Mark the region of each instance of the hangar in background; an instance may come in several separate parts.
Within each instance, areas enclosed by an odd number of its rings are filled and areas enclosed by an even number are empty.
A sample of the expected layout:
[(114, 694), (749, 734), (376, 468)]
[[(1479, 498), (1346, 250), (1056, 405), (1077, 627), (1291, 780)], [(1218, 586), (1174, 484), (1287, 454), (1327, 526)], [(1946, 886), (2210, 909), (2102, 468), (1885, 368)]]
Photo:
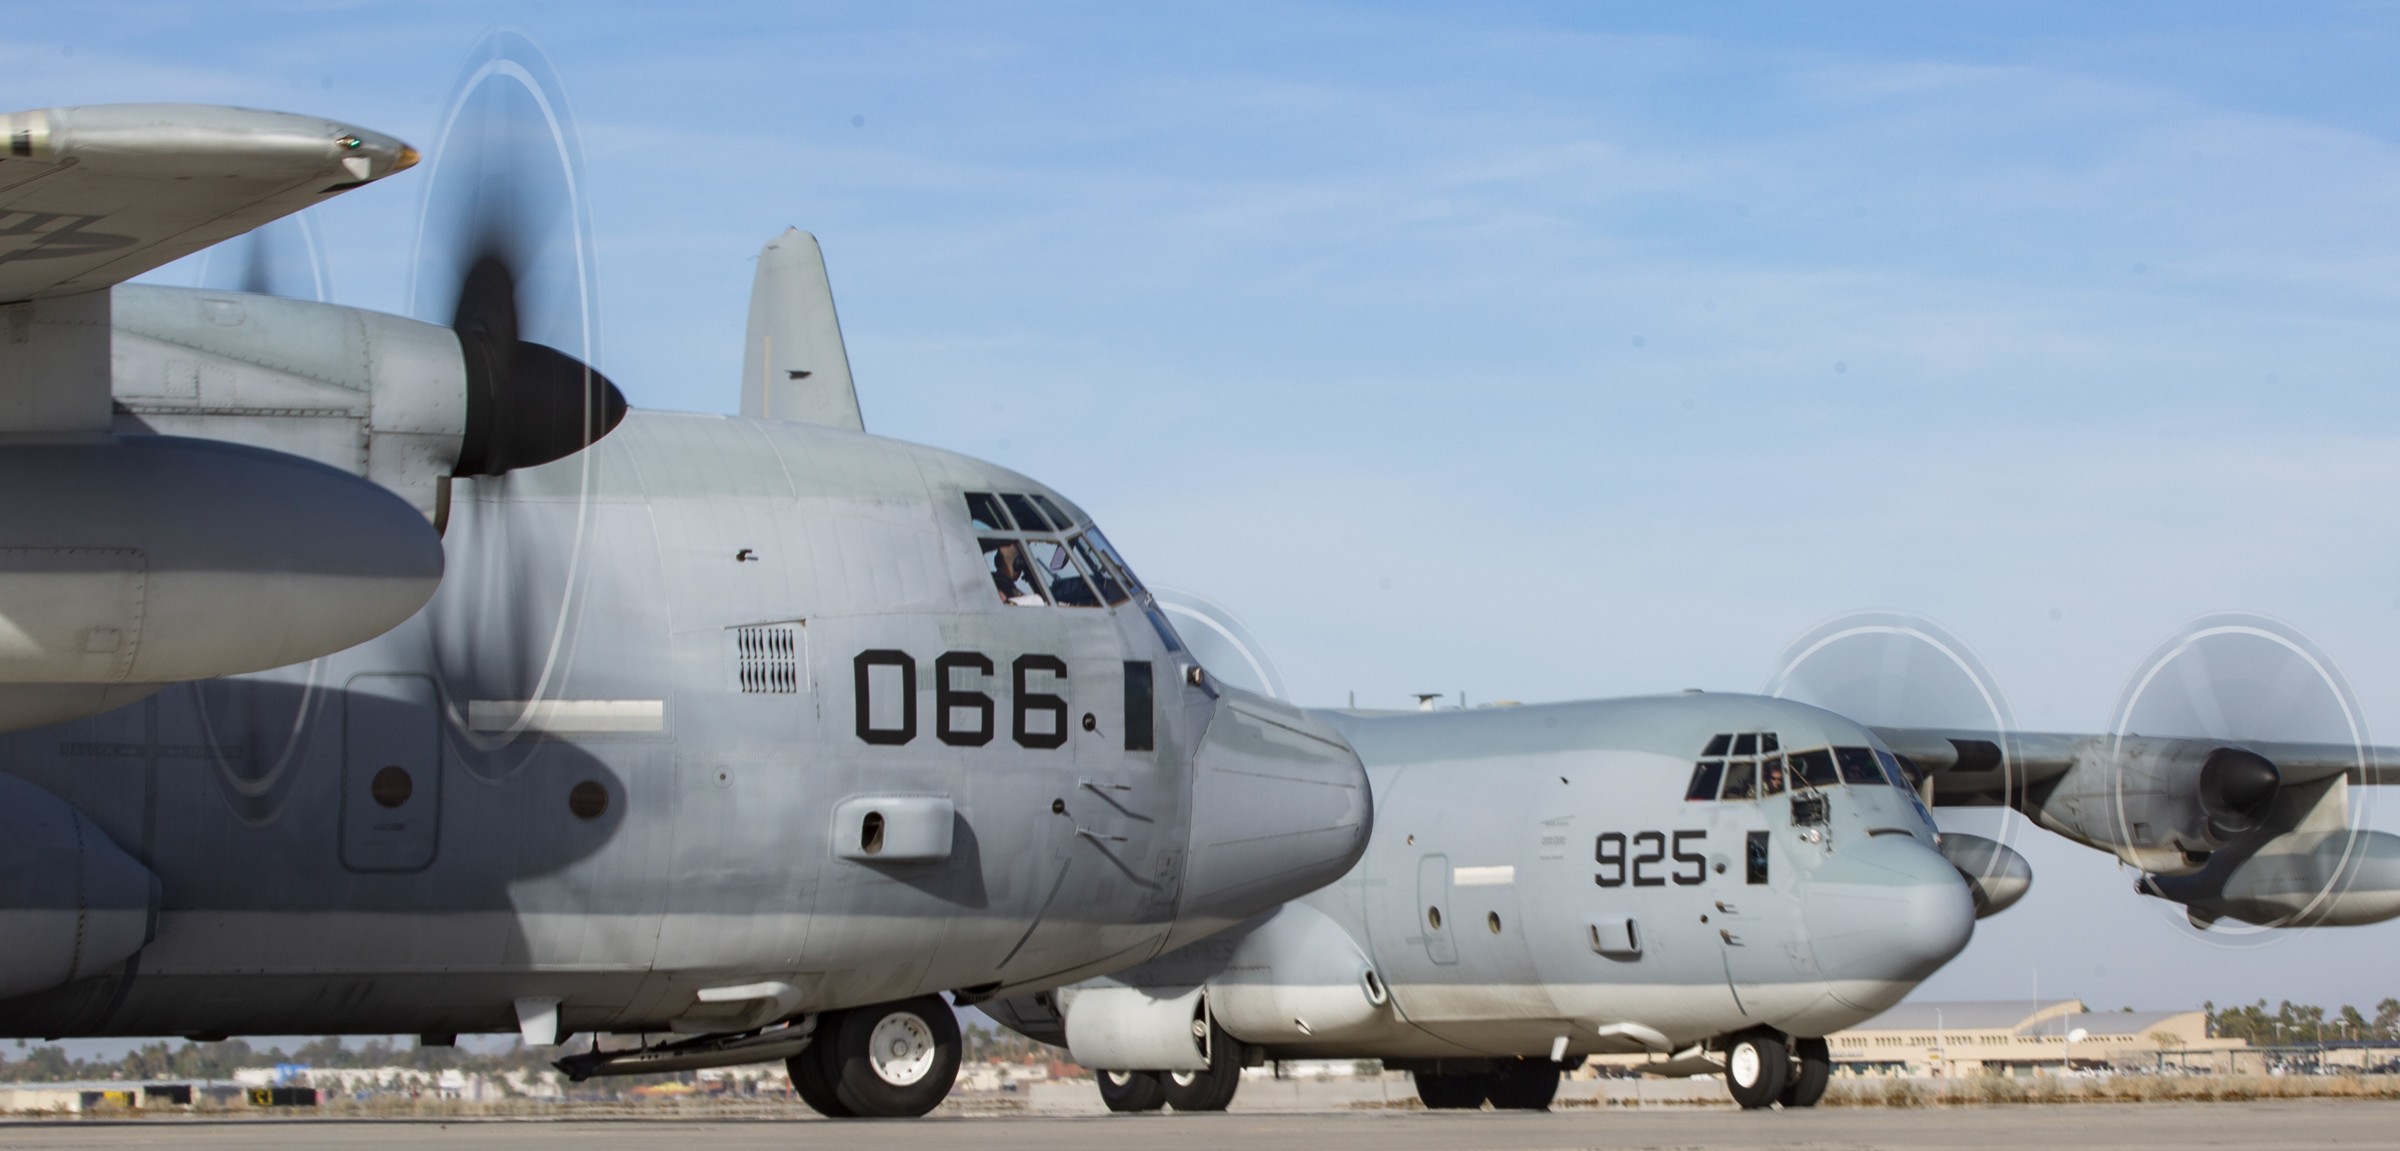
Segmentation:
[(2266, 1052), (2241, 1039), (2211, 1037), (2204, 1010), (2094, 1013), (2078, 999), (2038, 1003), (2025, 1000), (1904, 1003), (1828, 1039), (1836, 1075), (1950, 1077), (1988, 1073), (2024, 1077), (2069, 1071), (2140, 1070), (2182, 1070), (2229, 1073), (2265, 1071)]

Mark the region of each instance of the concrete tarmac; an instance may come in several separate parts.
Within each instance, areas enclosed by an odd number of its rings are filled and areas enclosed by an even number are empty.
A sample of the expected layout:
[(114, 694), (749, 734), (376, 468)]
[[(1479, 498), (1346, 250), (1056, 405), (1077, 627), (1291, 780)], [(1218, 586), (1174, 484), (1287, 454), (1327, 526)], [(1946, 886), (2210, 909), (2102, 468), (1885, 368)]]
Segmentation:
[(69, 1151), (124, 1148), (417, 1148), (654, 1151), (661, 1147), (848, 1151), (866, 1145), (881, 1151), (1121, 1151), (1187, 1147), (1221, 1151), (1444, 1151), (1452, 1149), (1674, 1148), (1678, 1149), (1927, 1148), (1967, 1151), (2047, 1151), (2086, 1147), (2122, 1151), (2196, 1151), (2208, 1148), (2389, 1148), (2400, 1144), (2400, 1102), (2295, 1100), (2247, 1103), (2038, 1105), (1892, 1110), (1850, 1108), (1754, 1113), (1696, 1109), (1570, 1110), (1544, 1114), (1435, 1114), (1399, 1111), (1065, 1117), (965, 1116), (871, 1122), (618, 1120), (381, 1121), (300, 1119), (93, 1121), (0, 1123), (0, 1148)]

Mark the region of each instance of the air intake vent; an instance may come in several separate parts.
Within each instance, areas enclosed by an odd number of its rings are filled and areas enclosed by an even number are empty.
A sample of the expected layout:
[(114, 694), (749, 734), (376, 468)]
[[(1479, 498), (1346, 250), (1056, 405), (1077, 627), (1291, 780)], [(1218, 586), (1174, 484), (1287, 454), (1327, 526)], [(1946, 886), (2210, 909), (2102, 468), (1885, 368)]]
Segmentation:
[(739, 690), (746, 694), (797, 694), (800, 689), (800, 647), (797, 626), (792, 624), (746, 626), (735, 628)]

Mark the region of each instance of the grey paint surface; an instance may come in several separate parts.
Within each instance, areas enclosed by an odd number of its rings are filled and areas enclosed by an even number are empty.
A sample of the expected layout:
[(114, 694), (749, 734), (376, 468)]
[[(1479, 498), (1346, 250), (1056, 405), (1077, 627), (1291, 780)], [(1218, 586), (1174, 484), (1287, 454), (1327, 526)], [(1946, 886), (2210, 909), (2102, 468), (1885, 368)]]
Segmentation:
[[(1147, 957), (1332, 879), (1353, 861), (1368, 828), (1367, 788), (1354, 756), (1319, 724), (1284, 705), (1193, 685), (1135, 602), (1118, 608), (1016, 607), (999, 602), (966, 519), (963, 490), (1039, 493), (1081, 516), (1036, 482), (964, 457), (828, 428), (640, 412), (594, 449), (555, 464), (454, 485), (443, 585), (425, 611), (380, 639), (300, 667), (173, 686), (134, 707), (0, 739), (8, 770), (82, 809), (162, 882), (158, 937), (123, 969), (0, 1005), (0, 1029), (14, 1034), (509, 1031), (514, 998), (559, 997), (568, 1031), (755, 1026), (758, 1002), (697, 1005), (700, 988), (787, 982), (799, 1012), (895, 999), (923, 991), (1055, 981)], [(941, 862), (878, 864), (837, 859), (830, 815), (849, 796), (946, 796), (958, 812), (953, 853)], [(856, 655), (904, 650), (917, 662), (918, 736), (904, 745), (872, 746), (857, 736)], [(934, 660), (950, 650), (990, 656), (999, 675), (970, 683), (996, 698), (995, 739), (967, 748), (935, 739)], [(1065, 741), (1057, 748), (1023, 747), (1009, 735), (1010, 661), (1032, 652), (1064, 660)], [(1300, 813), (1314, 832), (1265, 850), (1226, 833), (1252, 813), (1257, 782), (1281, 779), (1334, 797)], [(784, 629), (794, 642), (788, 692), (744, 692), (740, 638), (758, 627)], [(1156, 750), (1127, 751), (1121, 726), (1127, 660), (1156, 669)], [(384, 766), (413, 766), (409, 795), (388, 809), (357, 795)], [(584, 783), (605, 794), (605, 811), (580, 819), (567, 800)]]
[[(1321, 713), (1357, 747), (1375, 784), (1376, 826), (1366, 857), (1339, 882), (1238, 930), (1057, 995), (1072, 1016), (1082, 987), (1131, 986), (1164, 995), (1205, 984), (1209, 1011), (1235, 1037), (1283, 1058), (1514, 1056), (1655, 1050), (1661, 1055), (1762, 1024), (1798, 1036), (1822, 1036), (1885, 1009), (1966, 945), (1973, 921), (1967, 884), (1935, 848), (1932, 820), (1907, 790), (1883, 784), (1826, 787), (1826, 822), (1804, 826), (1792, 815), (1797, 792), (1752, 800), (1686, 801), (1695, 762), (1718, 733), (1776, 732), (1784, 750), (1879, 746), (1867, 729), (1805, 704), (1754, 696), (1692, 695), (1427, 713)], [(1622, 847), (1646, 831), (1698, 859), (1658, 863), (1655, 884), (1599, 882), (1598, 842), (1611, 834)], [(1630, 919), (1638, 925), (1639, 954), (1604, 954), (1594, 931)], [(1769, 839), (1768, 882), (1749, 883), (1743, 854), (1753, 832)], [(1044, 1032), (1038, 1006), (1015, 1001), (1009, 1017)], [(1389, 1004), (1375, 1002), (1375, 980), (1388, 990)]]

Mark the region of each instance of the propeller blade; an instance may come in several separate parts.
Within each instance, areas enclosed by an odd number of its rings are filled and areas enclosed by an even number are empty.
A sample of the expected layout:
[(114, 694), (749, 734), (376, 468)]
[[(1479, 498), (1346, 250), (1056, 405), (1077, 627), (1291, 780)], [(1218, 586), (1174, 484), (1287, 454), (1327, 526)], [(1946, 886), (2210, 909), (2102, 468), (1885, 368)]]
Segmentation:
[(313, 217), (306, 211), (280, 218), (203, 252), (195, 286), (208, 289), (270, 295), (317, 302), (331, 302), (331, 274)]
[(452, 327), (460, 338), (469, 376), (467, 430), (455, 475), (488, 476), (564, 458), (599, 440), (622, 419), (627, 407), (620, 391), (592, 366), (599, 358), (596, 277), (588, 207), (582, 195), (582, 159), (562, 86), (541, 49), (521, 33), (500, 30), (479, 41), (459, 76), (430, 162), (410, 294), (413, 315)]

